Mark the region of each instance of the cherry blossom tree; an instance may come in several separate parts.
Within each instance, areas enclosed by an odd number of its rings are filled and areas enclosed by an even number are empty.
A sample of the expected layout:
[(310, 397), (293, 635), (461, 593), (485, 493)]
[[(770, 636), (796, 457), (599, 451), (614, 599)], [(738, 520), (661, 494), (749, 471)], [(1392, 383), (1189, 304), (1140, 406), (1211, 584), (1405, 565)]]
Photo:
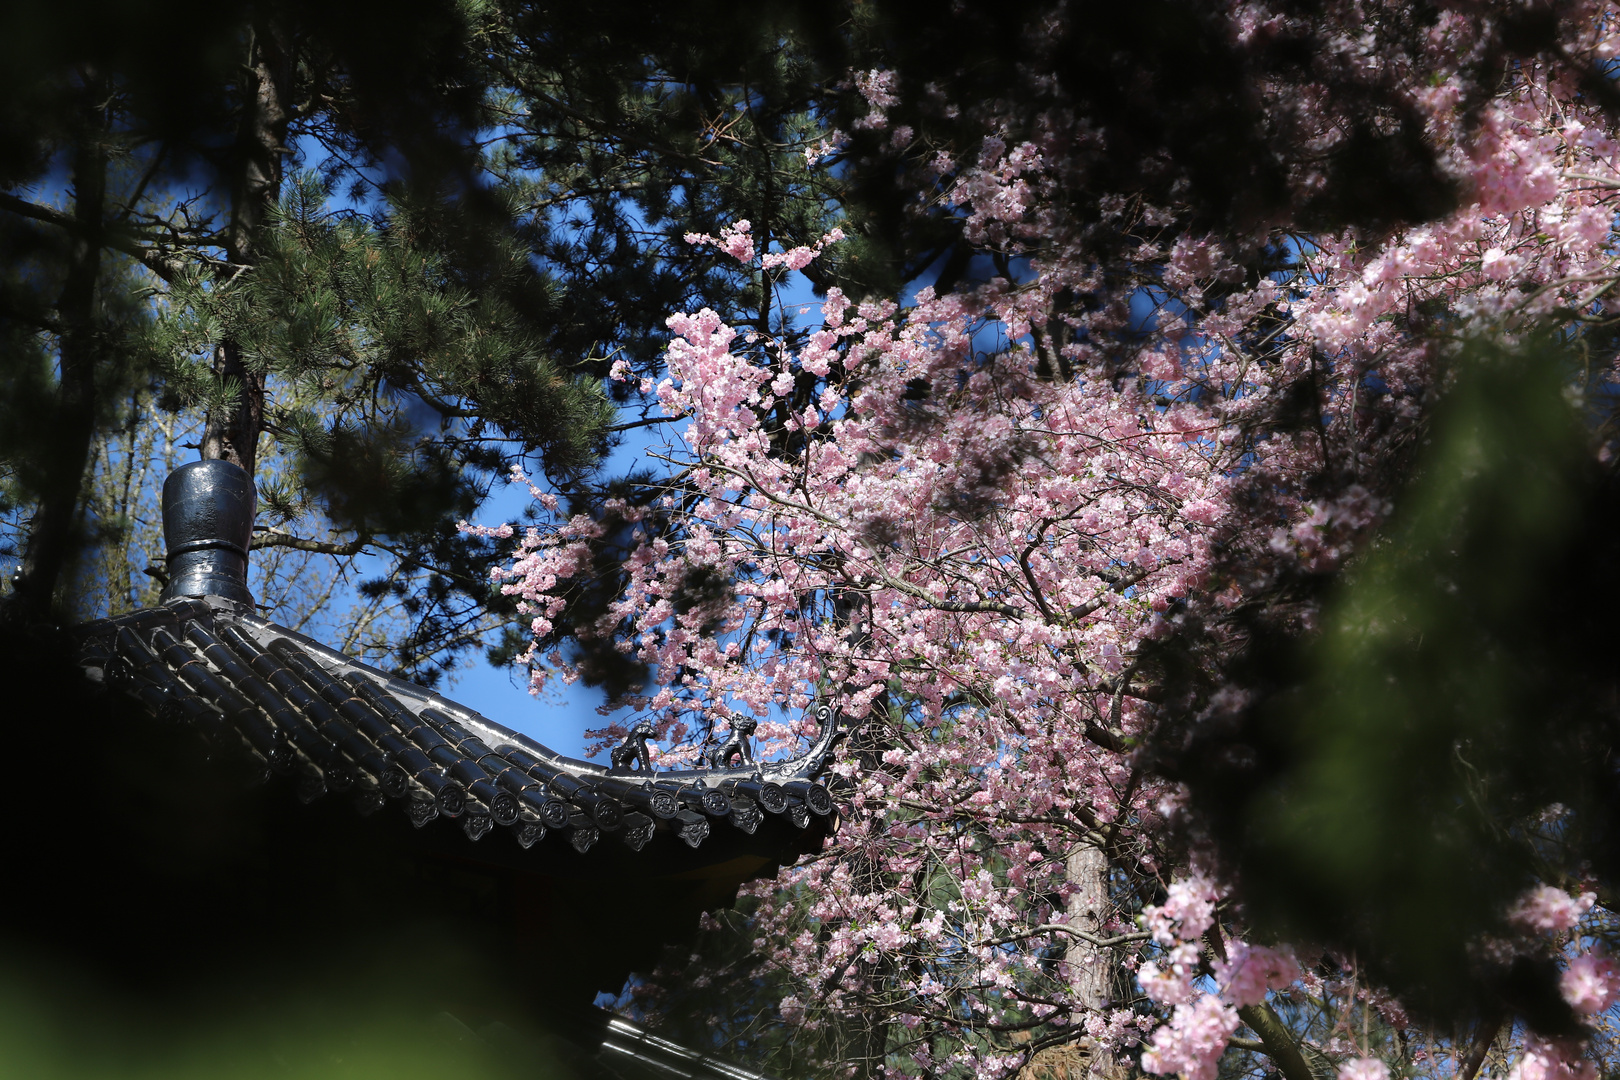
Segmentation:
[[(1481, 1014), (1459, 1028), (1427, 1022), (1333, 942), (1262, 940), (1220, 850), (1199, 841), (1196, 801), (1154, 755), (1170, 715), (1241, 709), (1245, 687), (1223, 679), (1223, 660), (1244, 649), (1243, 610), (1291, 602), (1286, 624), (1304, 638), (1318, 632), (1322, 600), (1284, 597), (1278, 582), (1339, 574), (1376, 546), (1465, 366), (1471, 340), (1518, 341), (1540, 333), (1586, 345), (1589, 362), (1558, 385), (1595, 415), (1614, 362), (1601, 337), (1620, 270), (1614, 236), (1620, 148), (1591, 77), (1620, 47), (1615, 10), (1588, 2), (1548, 9), (1550, 44), (1497, 63), (1515, 8), (1442, 4), (1401, 51), (1380, 48), (1404, 5), (1322, 4), (1319, 67), (1395, 87), (1426, 151), (1459, 194), (1455, 209), (1430, 220), (1313, 229), (1291, 212), (1213, 228), (1193, 203), (1121, 187), (1078, 211), (1071, 193), (1095, 186), (1085, 163), (1110, 134), (1058, 100), (1032, 114), (998, 101), (975, 107), (983, 139), (918, 155), (915, 131), (895, 125), (902, 79), (879, 67), (851, 77), (861, 115), (824, 144), (931, 163), (919, 204), (951, 215), (994, 274), (901, 298), (827, 292), (814, 332), (774, 339), (703, 310), (671, 315), (666, 377), (638, 383), (676, 423), (653, 478), (624, 489), (603, 515), (566, 515), (536, 486), (550, 523), (530, 530), (497, 578), (530, 618), (532, 683), (574, 676), (564, 636), (635, 659), (654, 677), (626, 700), (660, 732), (662, 762), (692, 761), (740, 716), (756, 718), (760, 753), (786, 753), (815, 735), (813, 701), (835, 702), (851, 735), (835, 771), (843, 824), (829, 850), (757, 889), (746, 930), (782, 997), (778, 1014), (817, 1048), (816, 1068), (917, 1077), (1145, 1071), (1197, 1080), (1273, 1068), (1292, 1080), (1476, 1075), (1486, 1066), (1520, 1080), (1595, 1075), (1620, 977), (1600, 944), (1612, 917), (1581, 879), (1542, 879), (1500, 913), (1500, 936), (1477, 947), (1550, 966), (1563, 1004), (1543, 1017)], [(1254, 92), (1302, 149), (1285, 180), (1304, 207), (1349, 133), (1321, 85), (1260, 75)], [(748, 267), (801, 269), (838, 251), (839, 234), (791, 250), (761, 250), (741, 219), (720, 234), (685, 238)], [(1225, 6), (1232, 47), (1286, 36), (1303, 16), (1285, 3)], [(1203, 689), (1179, 698), (1163, 655), (1197, 617)], [(1589, 446), (1594, 461), (1610, 455), (1601, 425)]]

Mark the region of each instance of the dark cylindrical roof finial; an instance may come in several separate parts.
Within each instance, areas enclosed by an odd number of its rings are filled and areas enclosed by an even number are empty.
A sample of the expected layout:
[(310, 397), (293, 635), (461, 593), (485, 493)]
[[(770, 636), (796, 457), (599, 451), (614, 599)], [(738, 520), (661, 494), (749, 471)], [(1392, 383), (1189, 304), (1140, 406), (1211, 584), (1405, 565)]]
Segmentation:
[(167, 565), (170, 579), (162, 594), (162, 600), (211, 595), (244, 604), (254, 603), (246, 583), (247, 560), (256, 509), (256, 494), (251, 477), (238, 465), (221, 459), (192, 462), (175, 469), (164, 482), (163, 513)]

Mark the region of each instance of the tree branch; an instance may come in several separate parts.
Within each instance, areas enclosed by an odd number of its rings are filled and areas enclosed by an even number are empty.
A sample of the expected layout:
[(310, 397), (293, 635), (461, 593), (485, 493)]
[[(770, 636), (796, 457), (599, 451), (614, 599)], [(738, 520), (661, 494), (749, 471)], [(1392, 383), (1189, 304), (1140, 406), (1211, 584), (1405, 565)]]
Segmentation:
[(482, 415), (479, 411), (467, 409), (461, 406), (452, 404), (426, 389), (418, 378), (409, 389), (443, 416), (459, 418), (476, 418)]
[(1113, 753), (1122, 754), (1128, 751), (1129, 747), (1123, 737), (1089, 717), (1084, 719), (1085, 729), (1084, 733), (1087, 740)]
[[(1116, 593), (1122, 593), (1148, 576), (1150, 571), (1144, 567), (1120, 576), (1110, 583), (1110, 590)], [(1071, 620), (1079, 620), (1097, 611), (1105, 602), (1105, 596), (1083, 604), (1072, 607), (1065, 613)]]
[(266, 530), (255, 534), (251, 547), (255, 549), (279, 547), (340, 557), (349, 557), (360, 553), (369, 541), (369, 537), (359, 537), (345, 544), (314, 540), (295, 536), (285, 532)]
[(986, 601), (955, 601), (938, 599), (923, 589), (909, 582), (893, 577), (874, 562), (870, 569), (883, 584), (925, 602), (936, 610), (963, 613), (994, 613), (1010, 618), (1023, 618), (1026, 613), (1021, 609), (1008, 604)]
[(1020, 553), (1019, 564), (1032, 593), (1034, 599), (1044, 618), (1049, 622), (1054, 618), (1054, 614), (1045, 598), (1044, 594), (1037, 581), (1030, 562), (1030, 556), (1040, 545), (1048, 529), (1053, 523), (1053, 519), (1044, 519), (1034, 538)]
[[(1238, 1008), (1239, 1018), (1259, 1036), (1260, 1048), (1280, 1070), (1286, 1080), (1317, 1080), (1298, 1043), (1269, 1004), (1261, 1003)], [(1227, 957), (1221, 926), (1217, 920), (1205, 933), (1204, 939), (1208, 952), (1217, 960), (1224, 963)]]
[(1489, 1017), (1482, 1021), (1467, 1055), (1458, 1068), (1457, 1080), (1473, 1080), (1481, 1068), (1502, 1025), (1502, 1020), (1498, 1017)]
[(1240, 1008), (1237, 1013), (1242, 1021), (1259, 1035), (1263, 1050), (1277, 1066), (1287, 1080), (1316, 1080), (1299, 1047), (1276, 1013), (1269, 1005), (1263, 1003)]
[(1066, 924), (1048, 923), (1032, 927), (1018, 934), (974, 943), (974, 947), (990, 947), (1051, 933), (1062, 933), (1098, 948), (1108, 948), (1151, 939), (1151, 932), (1144, 931), (1127, 933), (1107, 938), (1102, 938)]
[(1586, 181), (1594, 183), (1602, 187), (1612, 189), (1620, 189), (1620, 180), (1595, 175), (1576, 171), (1566, 171), (1561, 174), (1566, 179)]
[(254, 549), (280, 547), (343, 558), (360, 554), (368, 547), (376, 548), (393, 556), (408, 566), (455, 580), (470, 590), (477, 590), (485, 584), (481, 581), (425, 562), (369, 535), (362, 535), (346, 543), (339, 543), (302, 538), (277, 530), (259, 527), (251, 544)]
[(675, 417), (663, 416), (661, 417), (649, 417), (638, 420), (610, 426), (604, 430), (608, 433), (615, 433), (658, 424), (673, 422), (683, 417)]
[[(98, 238), (108, 246), (130, 256), (167, 282), (173, 282), (183, 273), (185, 264), (180, 260), (169, 258), (136, 242), (121, 230), (104, 228)], [(0, 208), (24, 217), (43, 222), (80, 235), (84, 234), (84, 227), (71, 216), (53, 208), (41, 206), (11, 194), (0, 192)]]

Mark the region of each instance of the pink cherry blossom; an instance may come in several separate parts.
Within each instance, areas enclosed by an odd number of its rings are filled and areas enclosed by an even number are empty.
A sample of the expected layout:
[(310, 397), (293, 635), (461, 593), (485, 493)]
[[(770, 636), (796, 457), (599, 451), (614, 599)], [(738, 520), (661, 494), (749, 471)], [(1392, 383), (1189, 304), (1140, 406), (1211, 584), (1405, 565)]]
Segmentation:
[(1525, 894), (1509, 913), (1509, 918), (1525, 929), (1542, 932), (1557, 932), (1573, 928), (1584, 913), (1594, 905), (1595, 894), (1583, 893), (1578, 897), (1572, 897), (1561, 889), (1548, 885), (1538, 885)]
[(1580, 1057), (1573, 1047), (1532, 1037), (1528, 1038), (1523, 1052), (1509, 1073), (1507, 1080), (1596, 1080), (1597, 1071), (1593, 1063)]
[(1343, 1063), (1338, 1070), (1338, 1080), (1390, 1080), (1390, 1070), (1384, 1062), (1375, 1058), (1359, 1057)]
[(1600, 1013), (1608, 1009), (1620, 994), (1620, 967), (1606, 955), (1588, 953), (1571, 959), (1560, 979), (1560, 989), (1565, 1000), (1579, 1012), (1590, 1015)]
[[(1300, 978), (1301, 972), (1291, 950), (1249, 945), (1240, 941), (1227, 941), (1226, 946), (1227, 960), (1216, 965), (1215, 973), (1224, 999), (1239, 1007), (1258, 1004), (1265, 1001), (1268, 991), (1284, 990)], [(1387, 1080), (1386, 1076), (1369, 1080)]]
[(1169, 946), (1177, 941), (1197, 941), (1212, 924), (1217, 894), (1215, 888), (1207, 880), (1197, 877), (1172, 883), (1166, 901), (1161, 905), (1146, 908), (1143, 913), (1155, 941)]
[(1158, 1075), (1179, 1074), (1189, 1080), (1213, 1080), (1218, 1070), (1218, 1062), (1239, 1023), (1236, 1012), (1213, 996), (1204, 993), (1191, 1003), (1176, 1006), (1169, 1022), (1155, 1032), (1148, 1049), (1142, 1054), (1142, 1066), (1148, 1072)]
[[(1463, 201), (1451, 214), (1415, 226), (1301, 233), (1262, 221), (1249, 234), (1207, 234), (1185, 206), (1158, 206), (1125, 189), (1078, 210), (1069, 197), (1080, 148), (1109, 137), (1056, 99), (1034, 122), (934, 90), (937, 108), (985, 117), (982, 141), (925, 151), (881, 139), (891, 153), (927, 154), (930, 205), (946, 205), (969, 242), (1024, 260), (1028, 273), (908, 301), (827, 291), (819, 326), (776, 340), (703, 307), (671, 315), (665, 373), (648, 402), (671, 420), (650, 464), (669, 480), (646, 507), (617, 503), (626, 554), (605, 613), (575, 632), (645, 663), (654, 678), (629, 704), (659, 730), (669, 762), (692, 761), (734, 715), (754, 715), (761, 758), (798, 751), (816, 734), (810, 703), (831, 697), (856, 734), (833, 769), (841, 827), (830, 848), (750, 890), (755, 950), (786, 992), (780, 1018), (816, 1032), (847, 1022), (892, 1024), (925, 1075), (1002, 1078), (1026, 1064), (1026, 1051), (995, 1033), (1045, 1024), (1043, 1038), (1140, 1059), (1149, 1072), (1212, 1080), (1246, 1009), (1305, 993), (1335, 1028), (1341, 1080), (1386, 1080), (1428, 1054), (1455, 1060), (1442, 1032), (1412, 1052), (1348, 1041), (1372, 1011), (1405, 1030), (1402, 1006), (1361, 978), (1353, 958), (1322, 957), (1303, 942), (1247, 945), (1242, 912), (1203, 855), (1166, 841), (1195, 827), (1185, 790), (1143, 769), (1134, 749), (1152, 734), (1159, 707), (1148, 658), (1192, 600), (1212, 611), (1240, 610), (1256, 583), (1290, 570), (1329, 574), (1353, 559), (1392, 512), (1392, 477), (1421, 439), (1459, 337), (1505, 334), (1603, 309), (1620, 279), (1613, 198), (1620, 185), (1620, 140), (1561, 59), (1526, 59), (1491, 87), (1453, 85), (1484, 32), (1476, 9), (1440, 5), (1417, 58), (1379, 50), (1379, 4), (1325, 4), (1338, 44), (1311, 62), (1401, 84)], [(533, 529), (469, 528), (519, 545), (495, 579), (536, 636), (522, 657), (534, 685), (574, 674), (551, 637), (598, 571), (604, 525), (586, 515), (562, 519), (554, 495)], [(1574, 1009), (1596, 1016), (1616, 1000), (1614, 964), (1562, 936), (1591, 912), (1595, 897), (1538, 884), (1512, 908), (1513, 950), (1571, 950), (1560, 986)], [(1270, 116), (1310, 147), (1288, 181), (1310, 191), (1341, 133), (1313, 87), (1281, 82), (1256, 89)], [(772, 280), (823, 258), (840, 233), (791, 245), (739, 219), (716, 236), (690, 235)], [(1620, 19), (1607, 5), (1568, 4), (1561, 47), (1580, 63), (1614, 54)], [(1514, 1029), (1514, 1080), (1587, 1080), (1582, 1047), (1541, 1043)], [(1250, 0), (1217, 6), (1238, 43), (1290, 33), (1293, 6)], [(850, 76), (867, 109), (859, 127), (886, 130), (906, 88), (880, 67)], [(1255, 582), (1221, 577), (1219, 558), (1238, 545)], [(694, 608), (684, 587), (717, 578), (730, 590)], [(1279, 402), (1300, 400), (1313, 423), (1277, 423)], [(1259, 250), (1287, 252), (1265, 273), (1249, 273)], [(1231, 689), (1213, 695), (1211, 717), (1242, 699)], [(1133, 976), (1147, 1000), (1117, 1000)], [(1050, 61), (1033, 42), (1030, 77)]]
[(755, 254), (754, 241), (750, 235), (751, 223), (746, 219), (740, 219), (723, 229), (719, 237), (692, 232), (686, 233), (683, 238), (687, 244), (714, 246), (739, 262), (751, 262)]

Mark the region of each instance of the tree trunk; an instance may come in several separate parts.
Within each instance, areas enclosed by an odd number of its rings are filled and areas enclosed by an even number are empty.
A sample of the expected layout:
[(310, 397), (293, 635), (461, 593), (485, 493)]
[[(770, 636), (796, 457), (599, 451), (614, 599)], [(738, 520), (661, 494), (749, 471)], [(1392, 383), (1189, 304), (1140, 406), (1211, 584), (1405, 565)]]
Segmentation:
[[(886, 1059), (891, 1023), (888, 1014), (880, 1009), (871, 1009), (859, 1018), (855, 1035), (858, 1052), (854, 1060), (855, 1069), (852, 1075), (857, 1080), (882, 1080), (886, 1075)], [(864, 973), (868, 982), (880, 997), (884, 997), (895, 987), (896, 975), (892, 961), (885, 957), (870, 965), (863, 964), (867, 969)]]
[(100, 273), (106, 173), (104, 93), (97, 78), (87, 78), (85, 123), (72, 153), (73, 229), (68, 239), (68, 265), (56, 308), (60, 325), (58, 397), (46, 447), (42, 482), (14, 592), (6, 606), (6, 617), (26, 624), (50, 621), (57, 587), (82, 546), (81, 496), (95, 430), (97, 368), (105, 352), (99, 327), (97, 286)]
[[(1072, 890), (1065, 905), (1069, 924), (1096, 936), (1107, 936), (1103, 928), (1110, 914), (1109, 866), (1105, 853), (1090, 844), (1079, 844), (1071, 851), (1066, 860), (1065, 873)], [(1065, 956), (1076, 997), (1087, 1013), (1102, 1014), (1113, 1004), (1118, 977), (1117, 962), (1111, 951), (1100, 949), (1078, 939), (1070, 938), (1065, 946)], [(1124, 1075), (1124, 1070), (1111, 1052), (1092, 1047), (1088, 1075), (1103, 1080), (1115, 1080)]]
[[(251, 84), (243, 106), (236, 145), (237, 171), (232, 191), (231, 218), (226, 234), (227, 278), (256, 264), (259, 231), (279, 194), (291, 114), (286, 103), (291, 81), (291, 60), (273, 27), (256, 26), (250, 49)], [(226, 408), (208, 415), (202, 445), (202, 458), (233, 461), (253, 476), (256, 464), (257, 446), (264, 421), (265, 373), (248, 366), (241, 343), (229, 336), (215, 346), (214, 373), (236, 387), (236, 395)]]
[[(858, 1050), (852, 1057), (854, 1080), (882, 1080), (886, 1075), (886, 1056), (892, 1020), (887, 1010), (873, 1007), (860, 1017), (854, 1037)], [(884, 769), (883, 754), (896, 745), (883, 718), (889, 715), (891, 700), (887, 692), (873, 701), (868, 719), (853, 730), (848, 739), (848, 753), (858, 761), (862, 774)], [(834, 596), (834, 618), (845, 630), (845, 641), (857, 648), (870, 639), (871, 621), (870, 596), (858, 590), (842, 590)], [(864, 895), (890, 890), (894, 885), (881, 866), (859, 851), (851, 853), (851, 883)], [(879, 1001), (886, 999), (897, 986), (899, 975), (891, 958), (880, 956), (875, 962), (861, 964), (866, 980)], [(846, 696), (854, 689), (847, 683), (841, 690)]]
[[(892, 1020), (888, 1012), (881, 1005), (867, 1010), (857, 1019), (854, 1037), (857, 1051), (851, 1060), (855, 1067), (851, 1080), (882, 1080), (886, 1075), (886, 1056)], [(882, 754), (894, 745), (882, 723), (870, 719), (853, 732), (849, 740), (849, 753), (858, 760), (863, 771), (883, 769)], [(859, 850), (849, 855), (852, 886), (861, 893), (867, 895), (888, 891), (894, 885), (880, 863)], [(897, 974), (891, 959), (881, 956), (873, 962), (857, 961), (857, 967), (878, 1003), (887, 1000), (896, 988)], [(873, 717), (883, 716), (886, 711), (886, 697), (880, 697), (873, 705)]]

